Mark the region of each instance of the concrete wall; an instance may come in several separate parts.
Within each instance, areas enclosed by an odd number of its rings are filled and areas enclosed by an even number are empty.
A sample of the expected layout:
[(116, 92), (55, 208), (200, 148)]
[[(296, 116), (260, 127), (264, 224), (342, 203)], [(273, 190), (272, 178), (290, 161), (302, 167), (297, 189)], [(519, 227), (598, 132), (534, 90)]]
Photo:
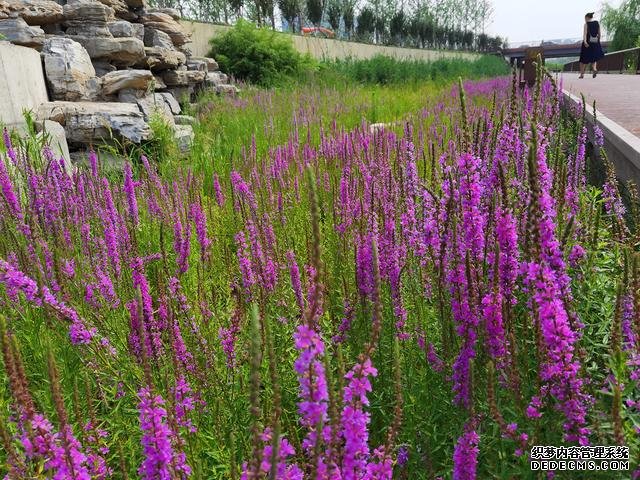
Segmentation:
[(40, 53), (33, 49), (14, 45), (5, 41), (0, 41), (0, 122), (12, 127), (20, 126), (24, 123), (23, 110), (35, 110), (38, 105), (48, 101), (48, 97), (41, 62)]
[[(350, 57), (360, 59), (370, 58), (376, 55), (381, 54), (397, 58), (408, 58), (428, 61), (443, 58), (459, 58), (474, 59), (479, 56), (473, 53), (405, 48), (381, 46), (314, 37), (305, 37), (297, 35), (291, 35), (295, 48), (302, 53), (308, 53), (316, 59), (341, 59)], [(209, 40), (213, 37), (224, 33), (231, 27), (183, 20), (181, 22), (184, 29), (192, 34), (192, 43), (191, 48), (194, 56), (206, 56), (209, 50)]]

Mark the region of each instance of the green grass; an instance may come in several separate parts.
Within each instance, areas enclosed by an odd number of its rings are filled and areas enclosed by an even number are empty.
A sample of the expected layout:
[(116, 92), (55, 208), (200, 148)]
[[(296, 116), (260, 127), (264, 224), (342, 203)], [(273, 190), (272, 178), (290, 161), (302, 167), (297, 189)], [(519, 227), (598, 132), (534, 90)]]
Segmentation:
[(360, 60), (349, 59), (345, 60), (337, 60), (323, 64), (324, 69), (338, 73), (355, 82), (369, 84), (393, 85), (432, 82), (439, 84), (449, 83), (459, 77), (471, 79), (509, 74), (508, 67), (504, 60), (496, 56), (481, 56), (473, 61), (461, 58), (444, 58), (429, 62), (411, 59), (397, 59), (382, 55), (378, 55), (370, 59)]
[(298, 124), (314, 142), (319, 141), (321, 131), (327, 132), (334, 128), (349, 130), (363, 123), (392, 123), (401, 131), (403, 120), (418, 113), (438, 97), (458, 78), (474, 78), (491, 77), (508, 73), (507, 64), (496, 57), (484, 56), (473, 62), (459, 59), (440, 60), (433, 62), (395, 60), (388, 57), (379, 56), (369, 60), (324, 62), (318, 72), (307, 72), (275, 88), (267, 89), (242, 84), (239, 98), (226, 98), (208, 94), (200, 98), (191, 114), (196, 115), (199, 121), (194, 128), (196, 136), (189, 158), (170, 162), (175, 166), (183, 166), (186, 160), (195, 171), (205, 173), (205, 181), (209, 181), (213, 171), (225, 176), (243, 159), (243, 151), (249, 151), (253, 143), (258, 156), (264, 155), (271, 147), (286, 143)]

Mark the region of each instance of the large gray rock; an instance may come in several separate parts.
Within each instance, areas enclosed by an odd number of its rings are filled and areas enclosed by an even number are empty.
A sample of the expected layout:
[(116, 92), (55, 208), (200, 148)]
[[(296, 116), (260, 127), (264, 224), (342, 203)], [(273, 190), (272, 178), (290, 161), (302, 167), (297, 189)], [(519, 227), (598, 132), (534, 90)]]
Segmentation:
[(137, 99), (137, 103), (147, 120), (155, 112), (159, 112), (169, 118), (172, 124), (173, 122), (173, 115), (176, 115), (180, 113), (181, 109), (175, 98), (169, 93), (156, 93)]
[(59, 23), (63, 18), (63, 6), (52, 0), (0, 0), (0, 19), (5, 12), (6, 18), (11, 17), (21, 17), (29, 25), (35, 25), (39, 26)]
[(108, 28), (110, 32), (114, 38), (121, 38), (132, 37), (136, 38), (140, 40), (144, 40), (145, 34), (144, 29), (144, 25), (136, 23), (132, 23), (124, 20), (120, 20), (108, 24)]
[(146, 47), (154, 47), (168, 49), (174, 50), (174, 46), (170, 36), (166, 33), (157, 29), (147, 27), (144, 32), (144, 42)]
[(71, 0), (64, 6), (65, 24), (67, 26), (66, 35), (73, 37), (79, 36), (89, 38), (99, 37), (104, 38), (112, 37), (111, 33), (106, 23), (114, 21), (114, 10), (110, 7), (96, 0)]
[(45, 37), (44, 31), (38, 27), (29, 26), (22, 18), (10, 18), (6, 19), (0, 20), (0, 36), (12, 43), (19, 45), (38, 49), (42, 48)]
[(106, 60), (115, 65), (121, 67), (126, 67), (135, 65), (144, 59), (145, 55), (145, 51), (143, 42), (136, 38), (130, 37), (122, 38), (100, 37), (72, 36), (72, 38), (85, 47), (91, 59)]
[(201, 71), (179, 70), (168, 70), (162, 74), (162, 79), (168, 87), (193, 85), (204, 82), (208, 72)]
[(53, 100), (65, 100), (70, 101), (93, 100), (97, 98), (100, 88), (100, 80), (96, 77), (96, 73), (87, 51), (78, 43), (68, 38), (60, 37), (50, 37), (44, 43), (42, 53), (43, 62), (47, 81), (49, 85)]
[(57, 121), (64, 126), (67, 138), (70, 143), (89, 145), (99, 141), (108, 143), (114, 140), (138, 143), (149, 138), (151, 132), (138, 106), (131, 103), (77, 102), (63, 102), (58, 101), (41, 104), (37, 111), (38, 118)]
[(125, 89), (134, 90), (148, 90), (154, 79), (152, 72), (148, 70), (120, 70), (105, 74), (102, 78), (103, 94), (106, 95), (111, 95)]
[(169, 94), (164, 94), (156, 93), (144, 97), (137, 100), (137, 103), (144, 115), (145, 120), (149, 121), (153, 115), (159, 115), (163, 117), (167, 123), (174, 125), (174, 118), (171, 106), (165, 99), (164, 95), (171, 95)]
[(140, 22), (144, 24), (146, 28), (153, 28), (165, 32), (170, 36), (172, 41), (175, 46), (182, 46), (190, 41), (190, 37), (183, 29), (181, 25), (168, 14), (159, 12), (149, 11), (140, 16)]
[(144, 49), (146, 56), (143, 61), (136, 64), (136, 66), (148, 68), (155, 72), (158, 72), (169, 69), (174, 69), (182, 65), (186, 62), (186, 55), (174, 49), (170, 49), (155, 47), (147, 47)]
[(114, 20), (114, 10), (109, 6), (104, 4), (97, 0), (68, 0), (67, 4), (63, 8), (63, 13), (66, 20), (65, 23), (70, 26), (74, 22), (82, 22), (89, 23), (93, 22), (102, 23), (106, 23)]

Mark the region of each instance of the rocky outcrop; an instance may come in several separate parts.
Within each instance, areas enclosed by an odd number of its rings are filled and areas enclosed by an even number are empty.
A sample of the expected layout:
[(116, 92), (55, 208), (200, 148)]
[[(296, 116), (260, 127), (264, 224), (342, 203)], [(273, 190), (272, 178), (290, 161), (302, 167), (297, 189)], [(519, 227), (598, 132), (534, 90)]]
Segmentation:
[(30, 26), (21, 18), (9, 18), (0, 20), (0, 36), (9, 41), (17, 45), (25, 46), (38, 49), (42, 48), (45, 37), (44, 31), (40, 28), (36, 26)]
[(45, 41), (42, 52), (43, 63), (46, 77), (53, 100), (79, 101), (83, 100), (88, 101), (95, 100), (100, 94), (100, 81), (96, 76), (96, 72), (86, 51), (80, 44), (68, 38), (58, 37), (52, 37)]
[(40, 119), (59, 123), (49, 125), (56, 130), (64, 129), (71, 150), (90, 148), (102, 142), (142, 142), (152, 135), (147, 122), (158, 113), (174, 128), (177, 144), (184, 150), (193, 140), (193, 117), (181, 115), (180, 102), (193, 102), (195, 94), (207, 89), (223, 94), (235, 94), (238, 90), (229, 84), (226, 76), (218, 71), (218, 65), (214, 59), (191, 57), (188, 44), (190, 38), (179, 23), (180, 15), (177, 10), (168, 8), (149, 8), (146, 0), (0, 0), (0, 31), (10, 42), (40, 50), (50, 100), (36, 109)]

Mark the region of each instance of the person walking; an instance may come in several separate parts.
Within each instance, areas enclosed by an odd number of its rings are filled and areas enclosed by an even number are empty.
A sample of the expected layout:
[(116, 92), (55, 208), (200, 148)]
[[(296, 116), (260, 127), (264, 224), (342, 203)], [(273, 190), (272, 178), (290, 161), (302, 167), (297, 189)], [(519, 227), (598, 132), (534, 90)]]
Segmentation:
[(582, 42), (580, 56), (580, 74), (579, 78), (584, 78), (584, 73), (587, 65), (591, 64), (592, 75), (594, 79), (597, 75), (597, 61), (604, 57), (604, 53), (602, 49), (600, 40), (601, 36), (600, 26), (599, 22), (593, 19), (594, 12), (590, 12), (585, 15), (585, 22), (583, 30)]

